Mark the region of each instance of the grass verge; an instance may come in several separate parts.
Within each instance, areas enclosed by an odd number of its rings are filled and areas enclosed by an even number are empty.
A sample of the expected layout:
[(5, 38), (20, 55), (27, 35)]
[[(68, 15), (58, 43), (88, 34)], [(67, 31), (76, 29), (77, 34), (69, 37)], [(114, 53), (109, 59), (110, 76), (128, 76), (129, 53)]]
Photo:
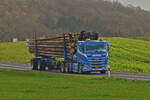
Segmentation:
[(29, 72), (12, 70), (4, 69), (0, 69), (0, 96), (0, 100), (149, 100), (150, 96), (149, 94), (150, 88), (150, 82), (146, 81), (135, 81), (127, 80), (112, 78), (97, 78), (85, 76), (77, 75), (62, 75), (45, 73), (33, 72)]

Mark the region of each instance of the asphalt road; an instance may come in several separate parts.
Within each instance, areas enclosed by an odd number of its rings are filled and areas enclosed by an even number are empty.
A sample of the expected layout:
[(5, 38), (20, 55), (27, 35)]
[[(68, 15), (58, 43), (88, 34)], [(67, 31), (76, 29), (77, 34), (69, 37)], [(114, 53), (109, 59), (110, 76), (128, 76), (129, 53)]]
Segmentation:
[[(146, 81), (150, 80), (150, 74), (139, 74), (135, 73), (121, 72), (111, 72), (110, 76), (111, 75), (113, 77), (121, 78), (133, 80), (146, 80)], [(14, 69), (19, 70), (32, 71), (32, 69), (30, 65), (28, 64), (24, 64), (14, 63), (4, 62), (0, 62), (0, 68)], [(108, 74), (93, 73), (89, 74), (81, 74), (84, 75), (96, 77), (101, 77), (108, 76)], [(51, 70), (53, 71), (38, 71), (39, 72), (54, 73), (60, 74), (64, 74), (65, 73), (60, 73), (60, 72), (56, 70)], [(33, 71), (36, 72), (37, 72), (37, 71)], [(79, 75), (78, 73), (77, 75)]]

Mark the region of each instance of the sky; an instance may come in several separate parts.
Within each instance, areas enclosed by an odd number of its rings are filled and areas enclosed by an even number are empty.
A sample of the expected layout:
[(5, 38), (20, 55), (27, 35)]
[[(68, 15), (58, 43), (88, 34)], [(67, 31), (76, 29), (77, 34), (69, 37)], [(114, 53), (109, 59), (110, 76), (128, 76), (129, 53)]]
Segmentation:
[[(150, 0), (118, 0), (119, 1), (123, 4), (126, 5), (131, 4), (135, 6), (139, 6), (143, 9), (148, 10), (150, 11)], [(113, 0), (115, 1), (117, 1), (117, 0)], [(114, 1), (112, 0), (110, 0), (112, 1)]]

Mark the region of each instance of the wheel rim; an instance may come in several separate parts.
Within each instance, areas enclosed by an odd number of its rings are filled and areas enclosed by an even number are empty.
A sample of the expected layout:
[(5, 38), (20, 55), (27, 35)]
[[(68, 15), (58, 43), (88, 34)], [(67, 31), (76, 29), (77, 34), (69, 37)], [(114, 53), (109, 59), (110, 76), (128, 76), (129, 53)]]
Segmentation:
[(31, 66), (33, 70), (34, 68), (33, 62), (32, 61)]
[(60, 68), (61, 72), (64, 72), (64, 66), (65, 65), (61, 64), (61, 70)]
[(40, 60), (38, 63), (38, 71), (40, 68)]
[(68, 68), (66, 66), (65, 68), (65, 72), (68, 72)]
[(61, 72), (64, 72), (64, 70), (62, 66), (61, 68)]

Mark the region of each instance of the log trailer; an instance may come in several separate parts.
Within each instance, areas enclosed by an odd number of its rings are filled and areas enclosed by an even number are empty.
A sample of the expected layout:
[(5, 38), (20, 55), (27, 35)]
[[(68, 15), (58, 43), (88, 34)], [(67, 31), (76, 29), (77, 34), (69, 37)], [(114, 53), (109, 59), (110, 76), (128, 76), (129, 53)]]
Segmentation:
[(44, 70), (49, 69), (47, 70), (57, 69), (61, 71), (59, 72), (66, 73), (72, 73), (70, 72), (81, 73), (98, 72), (105, 73), (110, 70), (108, 63), (108, 59), (109, 43), (108, 43), (97, 36), (99, 35), (95, 33), (80, 32), (82, 33), (73, 33), (57, 34), (54, 36), (41, 37), (36, 39), (31, 40), (28, 42), (29, 46), (29, 49), (30, 53), (34, 53), (35, 57), (36, 58), (31, 59), (31, 63), (33, 70)]

